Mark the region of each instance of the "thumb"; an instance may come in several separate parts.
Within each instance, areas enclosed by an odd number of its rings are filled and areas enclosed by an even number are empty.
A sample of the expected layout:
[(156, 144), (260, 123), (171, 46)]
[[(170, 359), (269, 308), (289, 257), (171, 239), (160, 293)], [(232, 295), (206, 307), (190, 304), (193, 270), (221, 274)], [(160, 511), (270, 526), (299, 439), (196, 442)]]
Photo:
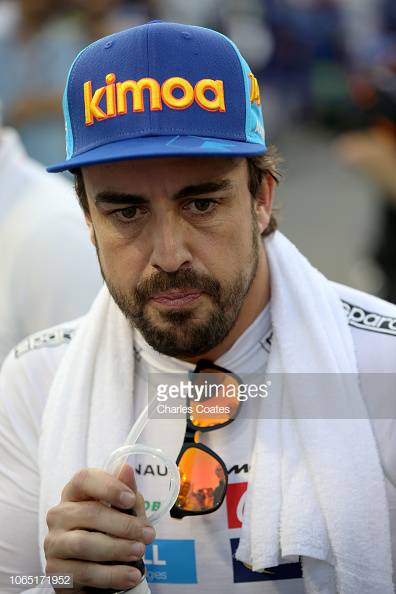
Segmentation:
[(118, 475), (117, 478), (124, 483), (129, 487), (136, 493), (137, 491), (137, 486), (136, 482), (133, 468), (128, 464), (126, 464), (126, 463), (122, 465)]
[[(142, 495), (138, 492), (134, 471), (130, 465), (125, 463), (121, 467), (119, 472), (117, 478), (131, 488), (136, 495), (136, 503), (134, 506), (133, 511), (131, 510), (129, 512), (140, 517), (146, 518), (145, 505), (144, 499)], [(124, 512), (127, 510), (123, 510)]]

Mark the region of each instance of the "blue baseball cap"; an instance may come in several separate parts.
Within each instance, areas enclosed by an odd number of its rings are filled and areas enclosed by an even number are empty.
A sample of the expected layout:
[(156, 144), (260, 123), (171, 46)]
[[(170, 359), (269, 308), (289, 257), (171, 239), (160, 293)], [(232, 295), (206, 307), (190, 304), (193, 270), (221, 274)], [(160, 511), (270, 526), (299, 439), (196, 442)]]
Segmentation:
[(155, 21), (108, 36), (93, 43), (79, 53), (69, 71), (63, 102), (66, 132), (66, 161), (48, 167), (48, 172), (57, 172), (107, 162), (152, 157), (209, 155), (214, 156), (255, 156), (266, 152), (265, 135), (258, 82), (234, 43), (222, 34), (202, 27)]

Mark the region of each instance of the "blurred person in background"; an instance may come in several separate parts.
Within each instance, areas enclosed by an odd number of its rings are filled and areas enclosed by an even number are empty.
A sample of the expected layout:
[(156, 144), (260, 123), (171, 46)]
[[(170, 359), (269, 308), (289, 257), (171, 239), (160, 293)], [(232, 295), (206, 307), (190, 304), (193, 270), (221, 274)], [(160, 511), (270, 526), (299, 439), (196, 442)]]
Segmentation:
[(73, 37), (73, 31), (68, 28), (60, 15), (61, 3), (50, 0), (17, 0), (14, 5), (14, 15), (9, 20), (9, 25), (0, 36), (0, 57), (3, 68), (0, 83), (0, 97), (3, 107), (3, 119), (6, 124), (17, 129), (29, 155), (43, 163), (49, 163), (55, 155), (64, 156), (64, 127), (61, 117), (61, 104), (62, 86), (68, 65), (80, 46), (79, 40)]
[[(380, 221), (375, 245), (371, 250), (371, 259), (378, 276), (378, 293), (386, 299), (396, 303), (396, 271), (395, 267), (396, 253), (396, 9), (394, 3), (387, 0), (377, 0), (373, 3), (364, 2), (361, 4), (351, 0), (342, 8), (356, 17), (349, 21), (358, 21), (351, 28), (353, 35), (345, 37), (349, 48), (349, 65), (348, 82), (350, 103), (346, 103), (344, 120), (347, 132), (341, 135), (337, 143), (338, 152), (343, 161), (360, 171), (373, 182), (380, 200)], [(366, 16), (359, 21), (356, 16), (361, 13)]]
[[(394, 165), (395, 113), (391, 107), (391, 78), (395, 74), (394, 61), (396, 42), (396, 3), (392, 0), (263, 0), (266, 21), (274, 39), (274, 50), (264, 74), (277, 94), (275, 123), (278, 144), (287, 158), (289, 172), (284, 195), (283, 218), (296, 241), (305, 242), (306, 253), (332, 277), (396, 302), (396, 279), (392, 281), (396, 250), (395, 239), (395, 209), (391, 203)], [(314, 210), (320, 243), (292, 203), (299, 193)], [(372, 186), (363, 175), (355, 175), (349, 164), (356, 165), (357, 171), (365, 171), (380, 188), (383, 200), (372, 201)], [(332, 150), (334, 138), (351, 131), (355, 132), (337, 145), (343, 161), (341, 165)], [(332, 233), (328, 231), (329, 220), (337, 227), (338, 247), (334, 250)], [(308, 198), (311, 193), (317, 193), (315, 201)], [(387, 90), (381, 90), (385, 77)], [(345, 223), (349, 216), (351, 228)], [(327, 234), (327, 248), (323, 240)]]
[(395, 266), (396, 256), (396, 61), (394, 70), (382, 68), (377, 75), (360, 82), (356, 99), (356, 104), (360, 109), (362, 121), (362, 129), (342, 134), (337, 143), (338, 153), (345, 162), (361, 171), (374, 183), (381, 202), (381, 216), (377, 242), (372, 253), (374, 264), (380, 269), (380, 284), (379, 291), (382, 296), (388, 300), (396, 303), (396, 270)]
[[(86, 229), (72, 189), (66, 180), (49, 175), (39, 164), (28, 157), (15, 130), (0, 125), (0, 234), (1, 238), (0, 285), (0, 365), (10, 349), (26, 336), (43, 328), (51, 326), (64, 319), (72, 319), (86, 312), (101, 285), (101, 280), (94, 250), (89, 242)], [(47, 338), (49, 343), (56, 341), (56, 334), (49, 332)]]
[(143, 2), (135, 2), (133, 8), (118, 0), (73, 0), (69, 2), (62, 0), (16, 0), (15, 3), (3, 2), (0, 7), (7, 20), (0, 30), (0, 58), (5, 70), (0, 82), (0, 99), (3, 105), (5, 123), (17, 129), (29, 155), (44, 164), (48, 164), (55, 158), (60, 159), (64, 157), (64, 126), (61, 114), (61, 102), (63, 85), (69, 65), (78, 51), (93, 40), (121, 29), (138, 23), (145, 19), (147, 11)]

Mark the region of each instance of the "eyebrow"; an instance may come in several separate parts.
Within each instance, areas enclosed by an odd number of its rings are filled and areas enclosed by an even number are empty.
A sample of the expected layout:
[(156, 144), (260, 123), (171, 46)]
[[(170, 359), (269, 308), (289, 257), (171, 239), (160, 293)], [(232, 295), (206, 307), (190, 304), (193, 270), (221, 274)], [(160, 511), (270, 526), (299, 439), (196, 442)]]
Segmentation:
[[(172, 198), (173, 201), (196, 196), (202, 196), (215, 193), (222, 191), (233, 189), (233, 183), (227, 179), (222, 180), (207, 182), (200, 184), (187, 186), (178, 191)], [(132, 204), (136, 205), (149, 203), (149, 200), (145, 196), (107, 190), (98, 193), (95, 198), (96, 205), (101, 204)]]

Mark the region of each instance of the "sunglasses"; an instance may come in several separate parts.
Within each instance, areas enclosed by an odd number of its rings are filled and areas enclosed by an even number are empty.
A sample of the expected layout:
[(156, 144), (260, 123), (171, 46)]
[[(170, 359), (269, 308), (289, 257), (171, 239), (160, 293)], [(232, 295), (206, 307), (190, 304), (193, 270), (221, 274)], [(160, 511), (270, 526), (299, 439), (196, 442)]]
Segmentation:
[(201, 432), (206, 432), (222, 428), (234, 421), (239, 412), (241, 403), (238, 397), (238, 389), (242, 381), (238, 376), (226, 369), (213, 363), (208, 360), (202, 359), (197, 362), (195, 370), (190, 374), (190, 378), (195, 387), (195, 393), (201, 396), (199, 401), (194, 400), (190, 407), (183, 444), (176, 462), (180, 475), (180, 488), (178, 497), (170, 512), (171, 517), (181, 519), (186, 516), (209, 514), (217, 510), (223, 503), (226, 493), (228, 482), (228, 474), (223, 460), (210, 448), (203, 444), (199, 443), (199, 436)]

